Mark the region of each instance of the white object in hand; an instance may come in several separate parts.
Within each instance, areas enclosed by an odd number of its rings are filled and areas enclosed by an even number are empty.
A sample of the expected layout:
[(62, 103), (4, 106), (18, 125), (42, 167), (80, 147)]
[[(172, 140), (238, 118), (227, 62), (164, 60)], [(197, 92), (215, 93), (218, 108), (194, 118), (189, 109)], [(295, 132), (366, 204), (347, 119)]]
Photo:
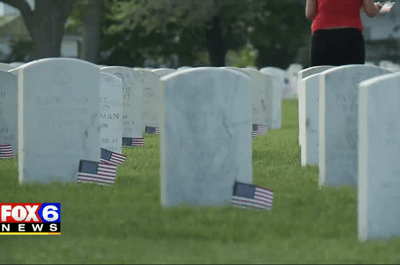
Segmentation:
[(385, 13), (390, 12), (391, 9), (395, 3), (396, 2), (387, 2), (387, 4), (386, 2), (380, 10), (380, 13)]

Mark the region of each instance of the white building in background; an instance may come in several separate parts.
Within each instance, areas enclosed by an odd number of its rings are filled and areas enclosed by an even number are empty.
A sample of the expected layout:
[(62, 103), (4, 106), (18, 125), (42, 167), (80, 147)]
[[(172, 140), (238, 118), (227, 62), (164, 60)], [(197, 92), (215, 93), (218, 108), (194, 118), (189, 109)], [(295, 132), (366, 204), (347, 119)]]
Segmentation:
[[(13, 7), (0, 1), (0, 61), (5, 60), (11, 52), (10, 45), (10, 41), (13, 39), (30, 39), (29, 33), (27, 30), (19, 11)], [(61, 46), (61, 56), (64, 57), (75, 58), (79, 58), (80, 50), (80, 43), (82, 43), (82, 36), (76, 34), (71, 32), (65, 31)], [(33, 10), (35, 5), (35, 0), (17, 0), (20, 1), (27, 1)]]

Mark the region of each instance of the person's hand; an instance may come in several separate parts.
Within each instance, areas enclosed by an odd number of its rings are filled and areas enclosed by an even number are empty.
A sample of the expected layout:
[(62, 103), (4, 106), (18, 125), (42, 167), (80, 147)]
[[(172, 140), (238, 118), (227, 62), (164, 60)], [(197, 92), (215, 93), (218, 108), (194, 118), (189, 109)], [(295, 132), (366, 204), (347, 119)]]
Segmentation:
[(380, 11), (383, 6), (383, 4), (379, 3), (375, 3), (375, 5)]

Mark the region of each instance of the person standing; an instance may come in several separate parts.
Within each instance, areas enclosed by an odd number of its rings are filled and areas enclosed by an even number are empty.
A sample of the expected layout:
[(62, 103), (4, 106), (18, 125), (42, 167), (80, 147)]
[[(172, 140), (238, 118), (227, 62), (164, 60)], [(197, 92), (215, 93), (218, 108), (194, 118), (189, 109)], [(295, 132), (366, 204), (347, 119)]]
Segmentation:
[(383, 5), (379, 3), (374, 4), (373, 0), (307, 0), (306, 9), (306, 17), (313, 20), (310, 52), (311, 56), (311, 66), (329, 65), (336, 66), (352, 64), (365, 64), (365, 45), (363, 33), (363, 25), (361, 19), (361, 12), (365, 12), (368, 17), (375, 17), (379, 12)]

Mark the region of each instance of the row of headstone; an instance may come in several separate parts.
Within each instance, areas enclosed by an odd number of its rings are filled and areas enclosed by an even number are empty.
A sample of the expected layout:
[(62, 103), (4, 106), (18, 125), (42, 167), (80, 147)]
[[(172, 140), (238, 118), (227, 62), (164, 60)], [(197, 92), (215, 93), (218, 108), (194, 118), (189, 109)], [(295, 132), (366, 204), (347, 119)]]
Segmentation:
[[(172, 69), (158, 69), (150, 71), (145, 69), (135, 70), (124, 67), (107, 67), (101, 68), (100, 91), (105, 91), (100, 95), (101, 111), (100, 115), (101, 123), (101, 147), (112, 151), (121, 152), (121, 141), (119, 135), (117, 123), (122, 119), (122, 138), (134, 138), (141, 137), (144, 130), (145, 126), (151, 126), (158, 127), (159, 78), (164, 75), (176, 72)], [(278, 86), (272, 86), (271, 76), (251, 69), (245, 69), (247, 75), (252, 76), (255, 91), (254, 96), (255, 102), (253, 110), (253, 124), (266, 125), (271, 129), (280, 128), (281, 120), (281, 104)], [(120, 79), (123, 85), (123, 93), (122, 114), (118, 103), (114, 100), (112, 95), (117, 96), (115, 89), (119, 84), (115, 79), (104, 74), (109, 73)], [(14, 127), (7, 125), (9, 135), (5, 135), (3, 141), (12, 142), (16, 156), (18, 153), (18, 143), (16, 139), (16, 123)], [(17, 68), (9, 71), (18, 76), (19, 70), (21, 69)], [(16, 77), (9, 77), (14, 79), (14, 86), (6, 85), (9, 87), (16, 87)], [(147, 104), (147, 109), (141, 106)], [(143, 90), (143, 98), (140, 96)], [(13, 68), (9, 66), (5, 69)], [(3, 122), (4, 129), (6, 123)], [(17, 89), (11, 89), (13, 92)]]
[[(158, 78), (164, 74), (162, 85), (158, 87), (161, 98), (158, 103), (161, 130), (162, 192), (164, 205), (169, 206), (176, 205), (184, 202), (199, 205), (220, 205), (229, 202), (234, 181), (251, 183), (252, 175), (251, 170), (252, 90), (251, 79), (237, 70), (210, 68), (189, 69), (175, 74), (169, 69), (147, 70), (136, 70), (110, 67), (100, 68), (96, 65), (76, 59), (53, 58), (35, 61), (19, 67), (16, 74), (0, 72), (13, 81), (13, 85), (6, 87), (5, 95), (12, 108), (8, 108), (14, 119), (18, 121), (18, 157), (19, 179), (21, 183), (63, 181), (76, 181), (77, 165), (80, 160), (99, 161), (99, 152), (101, 147), (120, 152), (121, 144), (117, 142), (123, 137), (123, 124), (121, 116), (125, 115), (126, 103), (134, 103), (132, 93), (138, 93), (141, 99), (143, 90), (140, 86), (142, 76), (138, 71), (148, 71), (147, 75), (155, 74)], [(101, 140), (108, 138), (117, 140), (106, 145)], [(130, 121), (131, 112), (127, 111), (125, 120)], [(175, 184), (181, 179), (185, 179), (180, 186)], [(137, 119), (140, 121), (141, 108)], [(128, 89), (135, 85), (136, 89)], [(13, 94), (8, 95), (9, 89)]]
[(400, 75), (381, 67), (366, 65), (350, 65), (337, 67), (327, 66), (315, 67), (303, 70), (298, 77), (303, 79), (299, 82), (299, 137), (301, 145), (301, 165), (319, 165), (319, 186), (335, 187), (348, 186), (358, 187), (358, 197), (359, 212), (358, 219), (360, 240), (371, 238), (386, 238), (400, 235), (400, 226), (398, 222), (400, 215), (400, 188), (398, 176), (399, 170), (395, 160), (398, 154), (400, 138), (400, 126), (397, 128), (398, 118), (397, 111), (399, 107), (400, 93), (398, 83)]
[(298, 73), (303, 69), (302, 65), (298, 64), (291, 64), (287, 70), (289, 74), (289, 79), (290, 85), (291, 83), (293, 87), (293, 91), (291, 92), (288, 91), (287, 93), (290, 93), (286, 96), (289, 98), (295, 97), (296, 99), (298, 96)]
[[(161, 97), (159, 109), (161, 130), (160, 148), (161, 152), (161, 195), (163, 206), (174, 206), (186, 203), (193, 205), (220, 205), (229, 204), (232, 194), (232, 188), (235, 181), (252, 183), (252, 166), (251, 135), (252, 124), (251, 95), (252, 90), (250, 77), (230, 69), (200, 68), (162, 76)], [(78, 160), (99, 161), (100, 137), (121, 139), (122, 122), (116, 122), (121, 115), (127, 114), (126, 120), (131, 121), (130, 116), (131, 112), (123, 113), (127, 109), (121, 104), (124, 92), (124, 103), (135, 103), (130, 95), (144, 89), (128, 89), (135, 85), (139, 87), (141, 76), (136, 70), (108, 67), (100, 70), (98, 66), (83, 61), (72, 59), (44, 59), (21, 66), (18, 70), (18, 94), (15, 89), (13, 94), (18, 96), (18, 131), (19, 151), (18, 162), (20, 183), (37, 182), (46, 183), (54, 181), (76, 181)], [(106, 136), (101, 134), (104, 124), (111, 128)], [(7, 76), (16, 81), (16, 75), (2, 72)], [(154, 73), (145, 72), (148, 76)], [(113, 145), (106, 148), (113, 149)]]

